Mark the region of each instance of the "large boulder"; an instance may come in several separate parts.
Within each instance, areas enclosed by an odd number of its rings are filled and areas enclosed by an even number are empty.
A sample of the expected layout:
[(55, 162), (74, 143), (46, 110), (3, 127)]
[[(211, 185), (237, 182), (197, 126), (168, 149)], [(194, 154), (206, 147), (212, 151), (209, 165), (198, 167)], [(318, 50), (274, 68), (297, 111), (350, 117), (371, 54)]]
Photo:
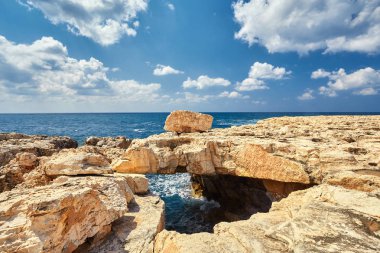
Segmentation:
[(72, 252), (88, 240), (94, 243), (101, 240), (110, 229), (111, 223), (121, 217), (128, 209), (128, 203), (133, 200), (133, 195), (127, 184), (126, 180), (120, 177), (116, 178), (100, 177), (60, 177), (52, 184), (31, 189), (16, 189), (0, 194), (0, 229), (1, 233), (0, 244), (0, 252)]
[(213, 117), (210, 115), (199, 113), (188, 111), (184, 111), (180, 110), (173, 112), (167, 117), (164, 128), (167, 131), (181, 133), (204, 132), (212, 128)]

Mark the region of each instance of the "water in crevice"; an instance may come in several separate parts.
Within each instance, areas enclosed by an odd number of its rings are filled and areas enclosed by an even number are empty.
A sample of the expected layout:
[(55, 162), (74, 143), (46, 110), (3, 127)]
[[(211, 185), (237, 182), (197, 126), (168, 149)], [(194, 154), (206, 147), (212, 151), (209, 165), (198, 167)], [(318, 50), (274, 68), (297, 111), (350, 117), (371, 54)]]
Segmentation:
[(191, 192), (191, 188), (190, 175), (187, 173), (176, 173), (178, 174), (162, 175), (147, 175), (150, 185), (150, 191), (155, 194), (160, 196), (165, 203), (165, 225), (167, 230), (172, 230), (183, 233), (212, 232), (213, 227), (219, 220), (218, 213), (220, 206), (216, 201), (209, 201), (204, 198), (193, 198)]

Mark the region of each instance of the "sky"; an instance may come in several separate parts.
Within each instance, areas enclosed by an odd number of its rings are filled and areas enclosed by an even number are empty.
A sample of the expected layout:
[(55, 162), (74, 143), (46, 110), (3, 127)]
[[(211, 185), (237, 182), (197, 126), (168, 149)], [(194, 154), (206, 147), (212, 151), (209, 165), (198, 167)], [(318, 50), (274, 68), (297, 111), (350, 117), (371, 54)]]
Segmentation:
[(0, 2), (0, 113), (99, 112), (166, 112), (181, 109), (211, 112), (380, 112), (380, 0), (310, 0), (306, 1), (292, 0), (130, 0), (8, 0)]

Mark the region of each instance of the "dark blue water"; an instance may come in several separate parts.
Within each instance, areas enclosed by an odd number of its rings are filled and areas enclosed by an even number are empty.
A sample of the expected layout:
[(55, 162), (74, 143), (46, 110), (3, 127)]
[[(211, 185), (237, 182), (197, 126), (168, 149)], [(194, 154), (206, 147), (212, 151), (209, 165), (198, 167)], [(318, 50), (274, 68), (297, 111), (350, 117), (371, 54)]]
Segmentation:
[[(168, 113), (95, 113), (83, 114), (79, 113), (77, 114), (0, 114), (0, 132), (17, 132), (29, 134), (39, 134), (50, 135), (69, 136), (81, 143), (89, 136), (126, 136), (130, 138), (144, 138), (150, 135), (163, 132), (163, 126)], [(214, 117), (213, 128), (226, 128), (234, 125), (253, 124), (258, 120), (271, 117), (286, 116), (328, 115), (335, 115), (343, 113), (211, 113)], [(366, 115), (371, 113), (362, 113)]]
[[(0, 132), (16, 132), (28, 134), (37, 134), (50, 135), (69, 136), (81, 143), (89, 136), (125, 136), (129, 138), (144, 138), (154, 134), (162, 133), (165, 120), (169, 113), (93, 113), (91, 114), (0, 114)], [(199, 199), (195, 199), (191, 197), (190, 178), (189, 174), (178, 174), (176, 175), (148, 175), (150, 182), (150, 188), (152, 192), (159, 195), (165, 201), (166, 207), (166, 225), (167, 229), (174, 230), (186, 233), (212, 230), (212, 224), (207, 221), (208, 211), (218, 206), (216, 202)], [(272, 117), (287, 116), (341, 115), (346, 114), (364, 115), (373, 114), (379, 115), (380, 113), (211, 113), (214, 117), (213, 128), (223, 128), (246, 124), (255, 124), (258, 120)]]

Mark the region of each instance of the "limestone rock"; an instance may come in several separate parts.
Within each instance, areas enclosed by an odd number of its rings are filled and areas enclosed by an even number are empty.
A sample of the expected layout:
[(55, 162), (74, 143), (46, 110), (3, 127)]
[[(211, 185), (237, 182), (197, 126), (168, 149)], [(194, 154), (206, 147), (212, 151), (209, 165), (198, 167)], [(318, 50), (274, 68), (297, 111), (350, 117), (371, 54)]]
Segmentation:
[(0, 133), (0, 192), (13, 189), (17, 185), (23, 183), (28, 174), (33, 172), (39, 163), (40, 157), (45, 156), (50, 156), (62, 149), (67, 148), (72, 148), (77, 147), (77, 142), (67, 137), (52, 137), (37, 135), (33, 136), (16, 133)]
[(72, 139), (68, 137), (52, 137), (40, 135), (27, 135), (15, 133), (0, 133), (0, 166), (3, 166), (13, 159), (15, 158), (16, 154), (24, 152), (31, 153), (37, 156), (49, 156), (58, 151), (65, 148), (75, 148), (78, 146), (77, 142)]
[(86, 139), (86, 145), (102, 147), (111, 148), (116, 148), (127, 149), (131, 143), (131, 140), (123, 136), (113, 137), (98, 137), (92, 136)]
[(220, 223), (214, 227), (214, 233), (199, 233), (189, 235), (166, 231), (159, 233), (155, 239), (154, 252), (176, 252), (180, 253), (201, 252), (303, 252), (346, 252), (349, 248), (349, 252), (377, 252), (380, 247), (379, 229), (380, 225), (380, 195), (372, 194), (326, 185), (322, 185), (302, 191), (294, 192), (278, 203), (274, 203), (269, 213), (254, 214), (249, 220), (227, 223)]
[(42, 135), (28, 135), (16, 133), (0, 133), (0, 192), (12, 190), (17, 185), (23, 183), (28, 174), (33, 172), (39, 163), (40, 157), (45, 156), (50, 156), (62, 149), (67, 148), (73, 148), (78, 146), (77, 142), (67, 137), (50, 137)]
[(98, 247), (96, 247), (90, 252), (95, 253), (106, 253), (111, 252), (115, 253), (134, 252), (139, 252), (144, 253), (153, 252), (153, 240), (157, 233), (163, 230), (164, 226), (164, 203), (159, 197), (153, 196), (147, 196), (141, 197), (135, 196), (135, 203), (131, 203), (129, 212), (112, 224), (112, 231), (105, 241)]
[(130, 188), (134, 194), (146, 194), (149, 190), (149, 182), (145, 175), (137, 174), (130, 174), (120, 173), (116, 173), (112, 175), (118, 177), (116, 176), (124, 177), (127, 181), (128, 184)]
[(158, 164), (157, 158), (152, 150), (148, 148), (140, 147), (142, 148), (138, 148), (128, 149), (122, 159), (118, 161), (112, 165), (114, 171), (121, 173), (134, 173), (138, 174), (155, 173), (157, 172)]
[(179, 110), (173, 112), (167, 117), (164, 128), (166, 131), (170, 131), (180, 133), (204, 132), (212, 128), (213, 117), (210, 115), (199, 113), (188, 111), (183, 111)]
[(104, 232), (111, 223), (121, 217), (128, 210), (127, 203), (133, 200), (133, 195), (127, 184), (126, 180), (122, 178), (92, 177), (78, 178), (60, 177), (52, 184), (31, 189), (16, 189), (0, 194), (0, 229), (1, 233), (0, 252), (72, 252), (89, 238), (96, 237), (99, 232)]
[[(285, 117), (268, 119), (257, 122), (257, 124), (223, 129), (213, 129), (205, 133), (183, 133), (179, 136), (172, 133), (165, 133), (151, 136), (145, 139), (137, 139), (132, 142), (130, 149), (126, 151), (124, 160), (115, 161), (116, 167), (120, 167), (120, 171), (135, 173), (174, 173), (178, 170), (184, 170), (197, 175), (213, 175), (218, 174), (248, 177), (285, 183), (307, 184), (320, 184), (324, 182), (337, 184), (332, 178), (342, 172), (368, 171), (365, 180), (367, 185), (376, 185), (380, 168), (380, 116), (317, 116), (313, 117)], [(364, 189), (357, 184), (351, 184), (348, 188)], [(279, 194), (283, 194), (289, 190), (280, 189)], [(280, 188), (276, 186), (271, 190)]]
[(69, 150), (64, 150), (54, 155), (47, 160), (44, 164), (45, 171), (48, 176), (73, 175), (105, 174), (113, 173), (109, 162), (103, 155), (96, 153), (90, 153), (80, 149), (67, 149)]
[(235, 158), (235, 162), (238, 166), (235, 173), (238, 176), (243, 176), (261, 179), (265, 179), (274, 180), (282, 182), (291, 182), (309, 184), (310, 182), (309, 177), (300, 163), (294, 162), (288, 159), (272, 155), (259, 145), (247, 144), (242, 147), (237, 153)]
[(380, 192), (380, 171), (370, 171), (360, 170), (358, 171), (345, 171), (336, 173), (325, 178), (324, 182), (328, 184), (341, 186), (348, 189), (354, 189), (367, 192)]
[(17, 159), (19, 165), (23, 167), (32, 169), (36, 166), (37, 162), (38, 159), (36, 155), (32, 153), (28, 153), (24, 152), (25, 153), (19, 153), (16, 155), (16, 159)]

